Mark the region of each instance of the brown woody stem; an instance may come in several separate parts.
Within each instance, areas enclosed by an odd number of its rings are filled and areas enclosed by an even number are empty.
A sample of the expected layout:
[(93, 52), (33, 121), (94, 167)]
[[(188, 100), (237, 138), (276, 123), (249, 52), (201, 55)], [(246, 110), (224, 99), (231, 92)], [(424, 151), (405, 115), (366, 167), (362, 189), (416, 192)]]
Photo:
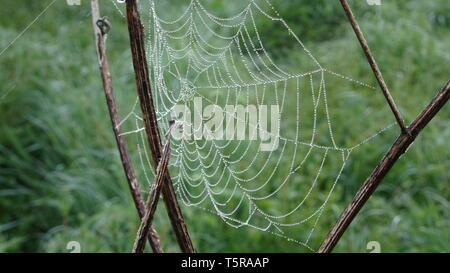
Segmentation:
[[(128, 27), (135, 77), (139, 99), (143, 117), (145, 130), (151, 151), (153, 168), (156, 169), (159, 164), (162, 153), (162, 144), (159, 129), (157, 122), (156, 112), (154, 107), (148, 67), (146, 60), (144, 28), (142, 24), (137, 6), (136, 0), (127, 0), (126, 4)], [(186, 253), (194, 253), (195, 250), (191, 240), (180, 208), (178, 203), (173, 185), (168, 171), (165, 171), (165, 180), (163, 184), (162, 191), (164, 200), (171, 223), (181, 250)]]
[(165, 174), (167, 171), (168, 166), (171, 152), (170, 145), (170, 134), (172, 127), (171, 125), (167, 134), (167, 140), (164, 149), (163, 154), (157, 169), (157, 172), (154, 184), (150, 191), (146, 206), (146, 215), (142, 218), (141, 223), (135, 243), (133, 249), (133, 253), (142, 253), (145, 248), (145, 239), (148, 235), (150, 230), (151, 224), (158, 205), (158, 202), (162, 187), (165, 180)]
[(345, 0), (340, 0), (346, 14), (359, 41), (361, 45), (369, 63), (376, 78), (387, 101), (395, 117), (395, 118), (403, 133), (408, 133), (408, 132), (401, 114), (398, 108), (395, 103), (393, 98), (390, 93), (386, 83), (384, 79), (377, 63), (375, 59), (360, 27), (347, 1)]
[(450, 80), (431, 102), (411, 124), (408, 128), (410, 134), (401, 134), (397, 139), (372, 173), (363, 184), (356, 194), (353, 200), (344, 211), (318, 250), (319, 253), (326, 253), (331, 252), (341, 237), (365, 203), (370, 197), (385, 176), (391, 169), (400, 157), (414, 141), (421, 131), (435, 116), (444, 106), (448, 101), (450, 97)]
[[(121, 134), (119, 116), (112, 86), (112, 82), (106, 53), (105, 39), (107, 34), (102, 32), (105, 30), (100, 29), (99, 22), (103, 24), (109, 24), (100, 18), (100, 14), (98, 0), (91, 0), (91, 8), (94, 32), (99, 65), (106, 99), (111, 121), (121, 160), (135, 206), (140, 219), (145, 215), (145, 207), (138, 182), (132, 165), (131, 160), (125, 139)], [(154, 252), (159, 253), (163, 253), (158, 233), (150, 226), (148, 235), (148, 239)]]

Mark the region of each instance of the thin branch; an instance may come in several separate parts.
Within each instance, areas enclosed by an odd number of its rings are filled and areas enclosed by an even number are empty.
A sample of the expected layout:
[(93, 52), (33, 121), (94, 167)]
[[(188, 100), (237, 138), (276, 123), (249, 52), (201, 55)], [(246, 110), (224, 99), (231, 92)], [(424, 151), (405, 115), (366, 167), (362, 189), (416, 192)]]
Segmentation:
[[(98, 0), (91, 0), (91, 7), (97, 54), (105, 95), (115, 137), (118, 147), (123, 168), (125, 172), (133, 200), (140, 219), (145, 215), (145, 205), (140, 192), (140, 188), (132, 165), (131, 160), (125, 139), (121, 134), (117, 106), (113, 92), (112, 83), (106, 52), (105, 39), (106, 41), (106, 33), (109, 29), (109, 23), (104, 19), (100, 19), (100, 14)], [(155, 230), (151, 226), (148, 235), (148, 239), (154, 252), (159, 253), (163, 252), (160, 242), (159, 236)]]
[(166, 140), (166, 145), (165, 143), (163, 154), (157, 169), (157, 174), (153, 186), (150, 191), (146, 206), (146, 213), (142, 220), (135, 243), (133, 249), (133, 253), (142, 253), (145, 248), (145, 239), (148, 235), (153, 218), (156, 211), (161, 190), (163, 183), (165, 180), (165, 174), (167, 171), (171, 151), (170, 146), (170, 140), (171, 142), (170, 134), (173, 127), (176, 126), (175, 123), (172, 123), (167, 133)]
[(401, 129), (403, 133), (408, 133), (408, 132), (401, 114), (398, 108), (395, 103), (393, 98), (390, 93), (386, 83), (384, 79), (377, 63), (372, 53), (367, 41), (364, 36), (358, 23), (347, 1), (345, 0), (340, 0), (341, 3), (348, 18), (359, 41), (370, 65), (377, 80), (386, 99), (395, 117), (397, 122)]
[[(133, 63), (138, 94), (144, 122), (145, 129), (152, 156), (152, 160), (153, 168), (156, 169), (162, 155), (162, 144), (154, 106), (147, 62), (146, 63), (145, 40), (144, 31), (137, 6), (136, 0), (127, 0), (126, 5), (128, 26)], [(177, 199), (171, 178), (169, 172), (165, 171), (165, 179), (162, 190), (163, 195), (168, 214), (178, 242), (182, 251), (188, 253), (194, 253), (195, 251), (191, 240), (180, 208)]]
[(411, 124), (408, 128), (409, 130), (409, 134), (401, 134), (397, 139), (372, 173), (363, 184), (356, 194), (353, 200), (350, 204), (344, 211), (333, 228), (331, 230), (319, 249), (318, 252), (323, 253), (331, 252), (341, 237), (365, 203), (370, 197), (385, 176), (391, 169), (400, 157), (414, 141), (421, 131), (435, 116), (444, 106), (448, 101), (450, 97), (450, 80), (447, 83), (439, 93), (414, 121)]

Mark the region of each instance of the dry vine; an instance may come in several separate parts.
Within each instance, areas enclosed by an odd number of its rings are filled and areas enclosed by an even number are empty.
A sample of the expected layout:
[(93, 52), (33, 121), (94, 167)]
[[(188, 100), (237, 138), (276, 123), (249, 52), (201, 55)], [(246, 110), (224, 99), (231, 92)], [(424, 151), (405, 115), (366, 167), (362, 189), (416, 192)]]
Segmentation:
[[(162, 156), (162, 144), (154, 106), (150, 80), (147, 61), (146, 57), (144, 35), (143, 27), (138, 9), (136, 0), (127, 0), (126, 5), (127, 17), (129, 36), (138, 94), (144, 122), (145, 130), (149, 146), (151, 151), (154, 169), (156, 170)], [(163, 196), (170, 220), (179, 245), (182, 251), (188, 253), (194, 253), (195, 249), (190, 238), (181, 210), (179, 206), (175, 192), (168, 170), (164, 173), (165, 179), (162, 189)]]
[[(112, 125), (113, 130), (118, 147), (121, 160), (131, 193), (135, 205), (140, 219), (145, 215), (145, 207), (138, 182), (132, 165), (128, 149), (123, 135), (121, 135), (120, 124), (117, 107), (113, 91), (111, 75), (110, 76), (108, 61), (106, 54), (106, 47), (105, 43), (107, 32), (109, 29), (109, 24), (105, 19), (101, 19), (100, 14), (98, 0), (91, 0), (91, 9), (96, 46), (99, 66), (103, 83), (105, 95)], [(148, 238), (151, 246), (154, 252), (159, 253), (163, 252), (158, 234), (151, 226), (148, 234)]]
[(171, 132), (172, 128), (179, 128), (179, 123), (178, 125), (174, 120), (171, 124), (169, 129), (166, 134), (166, 141), (162, 157), (158, 166), (155, 181), (149, 195), (146, 206), (146, 215), (142, 218), (141, 223), (136, 240), (134, 245), (133, 252), (138, 253), (143, 253), (145, 246), (145, 239), (151, 231), (151, 226), (153, 218), (157, 208), (158, 202), (160, 195), (161, 189), (163, 185), (169, 162), (171, 150)]
[(372, 68), (388, 101), (401, 128), (402, 132), (386, 154), (379, 163), (372, 173), (366, 180), (356, 194), (352, 201), (344, 211), (317, 252), (331, 252), (341, 237), (363, 206), (373, 193), (382, 180), (391, 169), (400, 157), (414, 141), (421, 131), (435, 116), (445, 105), (450, 97), (450, 81), (446, 84), (438, 94), (414, 121), (407, 127), (403, 126), (403, 121), (399, 112), (392, 99), (376, 62), (349, 5), (346, 0), (340, 0), (341, 3), (360, 42)]

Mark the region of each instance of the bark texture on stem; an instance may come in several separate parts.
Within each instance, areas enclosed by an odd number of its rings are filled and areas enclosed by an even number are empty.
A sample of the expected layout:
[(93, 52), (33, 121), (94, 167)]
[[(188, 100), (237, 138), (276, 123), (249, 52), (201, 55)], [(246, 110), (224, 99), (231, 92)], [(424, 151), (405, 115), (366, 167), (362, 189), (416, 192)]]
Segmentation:
[[(146, 135), (151, 151), (153, 168), (156, 169), (162, 155), (162, 144), (159, 129), (157, 122), (156, 112), (154, 107), (148, 67), (146, 60), (144, 29), (139, 14), (136, 0), (127, 0), (126, 4), (128, 27), (133, 63), (138, 94), (143, 117)], [(163, 196), (169, 217), (179, 245), (182, 251), (188, 253), (196, 252), (191, 241), (180, 207), (178, 203), (173, 185), (168, 170), (164, 174), (165, 180), (162, 189)]]
[(448, 101), (450, 97), (450, 80), (425, 109), (419, 115), (411, 124), (408, 128), (410, 134), (401, 134), (397, 139), (372, 173), (363, 184), (356, 194), (353, 200), (344, 211), (333, 228), (331, 230), (319, 249), (318, 252), (323, 253), (331, 252), (341, 237), (365, 203), (370, 197), (385, 176), (391, 169), (400, 157), (414, 141), (421, 131), (435, 116), (444, 106)]
[(146, 206), (146, 213), (141, 222), (135, 242), (133, 249), (133, 253), (142, 253), (145, 248), (145, 239), (148, 235), (150, 231), (152, 221), (157, 208), (162, 186), (165, 180), (165, 174), (167, 170), (169, 162), (171, 150), (170, 145), (170, 134), (172, 127), (171, 125), (167, 135), (167, 140), (164, 149), (163, 154), (157, 169), (156, 176), (153, 186), (150, 191)]
[[(106, 37), (104, 32), (106, 28), (101, 29), (99, 22), (102, 22), (101, 26), (104, 26), (109, 23), (104, 21), (100, 18), (100, 14), (98, 0), (91, 0), (91, 8), (95, 41), (99, 66), (107, 104), (112, 125), (122, 164), (128, 183), (132, 197), (140, 219), (145, 215), (145, 205), (140, 191), (140, 187), (136, 177), (129, 153), (127, 145), (124, 138), (121, 134), (120, 125), (119, 127), (120, 121), (112, 86), (112, 82), (106, 52), (106, 45), (105, 43)], [(155, 253), (162, 253), (163, 250), (160, 244), (160, 239), (158, 234), (153, 227), (149, 227), (148, 239), (152, 248)]]

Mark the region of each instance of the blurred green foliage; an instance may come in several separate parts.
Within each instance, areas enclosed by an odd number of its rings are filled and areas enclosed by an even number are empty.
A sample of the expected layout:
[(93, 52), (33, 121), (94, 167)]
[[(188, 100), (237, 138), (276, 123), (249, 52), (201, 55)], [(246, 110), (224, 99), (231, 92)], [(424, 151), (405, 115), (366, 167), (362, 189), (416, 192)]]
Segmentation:
[[(289, 1), (277, 0), (271, 2), (273, 5), (286, 21), (297, 36), (304, 41), (315, 42), (326, 41), (339, 36), (343, 34), (342, 24), (347, 22), (345, 17), (339, 12), (340, 6), (339, 1), (320, 0), (310, 1)], [(263, 20), (259, 24), (262, 37), (272, 37), (266, 41), (267, 49), (271, 52), (278, 56), (288, 54), (290, 50), (297, 46), (295, 40), (291, 38), (289, 33), (282, 25), (275, 21), (269, 20)], [(358, 1), (355, 10), (360, 14), (367, 9), (367, 5), (360, 5), (362, 1)]]
[[(0, 57), (0, 252), (66, 252), (66, 244), (73, 240), (80, 241), (83, 252), (125, 252), (130, 251), (138, 223), (117, 153), (103, 97), (92, 38), (89, 6), (86, 0), (81, 7), (68, 7), (61, 0), (12, 47)], [(343, 252), (365, 252), (367, 241), (379, 241), (383, 252), (448, 252), (450, 247), (450, 210), (449, 165), (450, 114), (447, 106), (397, 164), (348, 230), (336, 250)], [(450, 3), (446, 0), (425, 1), (419, 0), (384, 1), (381, 7), (368, 7), (364, 2), (353, 0), (352, 4), (394, 95), (407, 120), (411, 121), (449, 77), (450, 46)], [(376, 85), (338, 2), (329, 0), (297, 1), (275, 0), (273, 4), (295, 32), (327, 67)], [(192, 208), (183, 208), (195, 244), (201, 252), (261, 251), (294, 252), (306, 250), (297, 245), (249, 228), (232, 229), (216, 217)], [(316, 240), (320, 241), (365, 178), (395, 137), (395, 131), (368, 145), (364, 152), (355, 154), (342, 176), (342, 181), (330, 205), (330, 215), (321, 221)], [(109, 55), (119, 107), (126, 112), (135, 101), (133, 77), (125, 24), (113, 6), (105, 3), (102, 10), (113, 23), (113, 33), (108, 39)], [(6, 3), (0, 11), (0, 48), (4, 48), (45, 6), (47, 1), (15, 1)], [(272, 22), (264, 21), (259, 27), (269, 50), (289, 67), (298, 64), (297, 49), (285, 32)], [(166, 216), (161, 205), (155, 223), (166, 251), (178, 251)], [(360, 118), (356, 115), (335, 120), (336, 126), (345, 126)], [(215, 0), (210, 4), (226, 12), (232, 2)], [(361, 101), (371, 101), (372, 97), (359, 94), (350, 94)], [(350, 132), (367, 129), (365, 123), (358, 123)]]

